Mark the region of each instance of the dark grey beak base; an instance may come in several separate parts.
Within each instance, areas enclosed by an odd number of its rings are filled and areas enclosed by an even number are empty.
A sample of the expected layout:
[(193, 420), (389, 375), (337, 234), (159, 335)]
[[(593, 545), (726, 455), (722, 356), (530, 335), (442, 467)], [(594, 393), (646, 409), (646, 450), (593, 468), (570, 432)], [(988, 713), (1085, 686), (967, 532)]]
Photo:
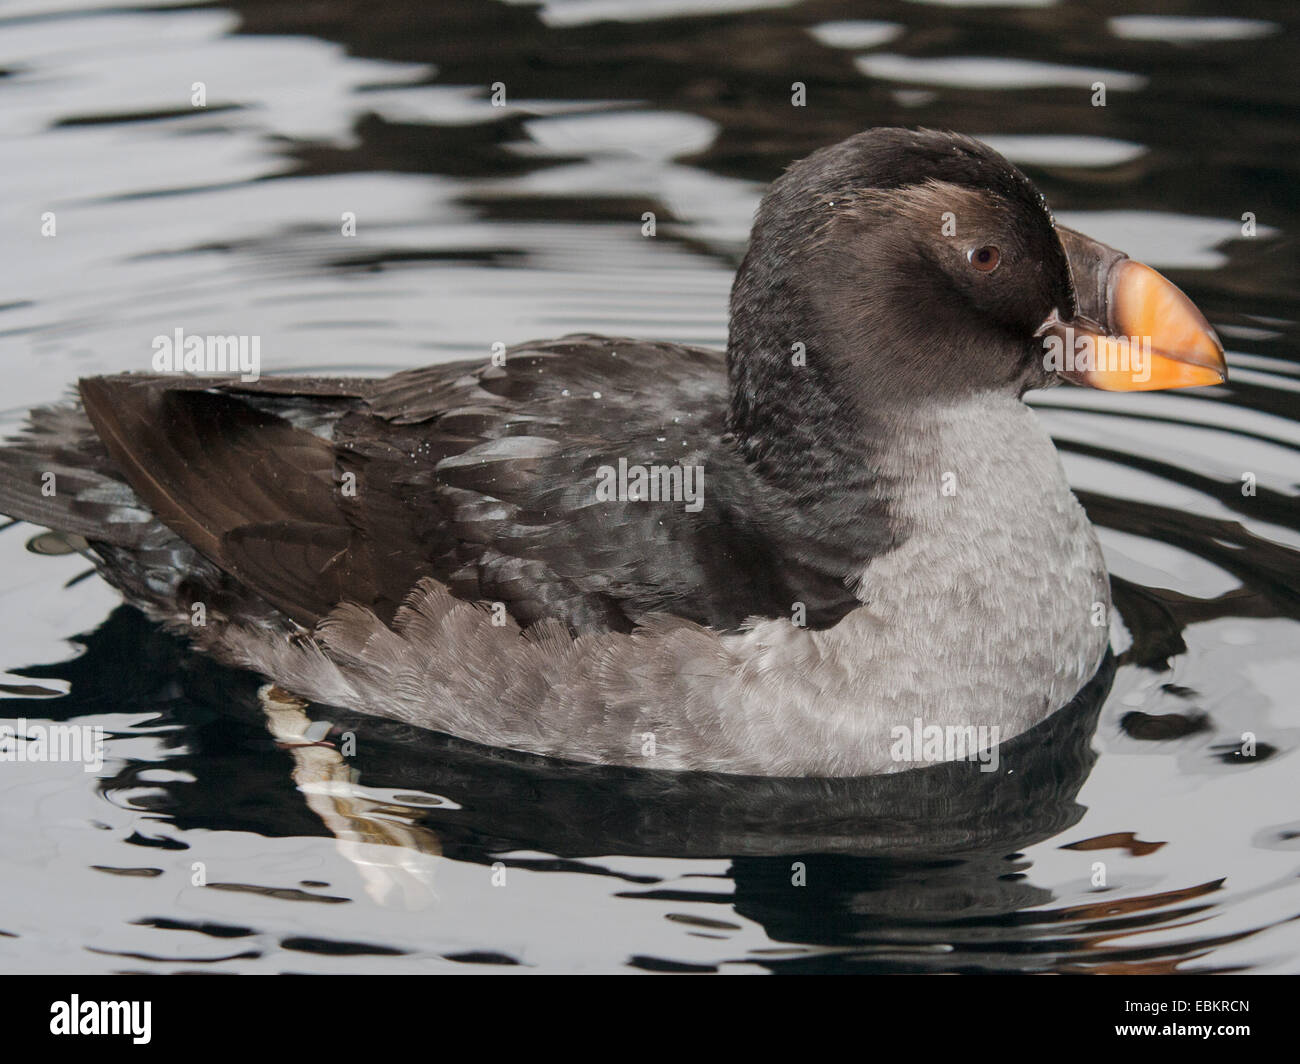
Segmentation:
[[(1111, 270), (1119, 261), (1129, 258), (1126, 254), (1074, 230), (1058, 225), (1057, 230), (1067, 257), (1078, 304), (1076, 316), (1109, 329), (1114, 326), (1110, 316), (1109, 295)], [(1058, 308), (1064, 316), (1067, 308)]]

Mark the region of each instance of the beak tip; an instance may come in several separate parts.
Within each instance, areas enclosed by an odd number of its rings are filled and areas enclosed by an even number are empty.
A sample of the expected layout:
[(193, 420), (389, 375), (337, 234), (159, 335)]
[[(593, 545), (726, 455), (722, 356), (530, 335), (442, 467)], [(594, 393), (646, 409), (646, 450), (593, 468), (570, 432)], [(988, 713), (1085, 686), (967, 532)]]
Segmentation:
[(1218, 350), (1219, 362), (1217, 369), (1220, 384), (1228, 383), (1229, 375), (1225, 349), (1215, 330), (1211, 327), (1209, 332)]
[(1227, 383), (1229, 376), (1224, 347), (1215, 329), (1207, 321), (1204, 325), (1204, 333), (1214, 347), (1213, 364), (1205, 367), (1216, 375), (1217, 380), (1206, 383), (1210, 386)]

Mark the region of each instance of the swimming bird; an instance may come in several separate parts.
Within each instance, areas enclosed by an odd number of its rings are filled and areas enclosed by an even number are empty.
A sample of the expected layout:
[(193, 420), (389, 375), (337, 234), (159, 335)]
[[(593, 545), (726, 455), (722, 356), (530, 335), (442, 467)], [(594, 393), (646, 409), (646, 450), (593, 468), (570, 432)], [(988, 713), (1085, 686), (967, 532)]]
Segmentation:
[(433, 365), (379, 379), (265, 378), (256, 381), (135, 373), (80, 380), (76, 402), (33, 410), (25, 431), (0, 452), (0, 512), (53, 529), (80, 546), (129, 601), (222, 660), (256, 670), (301, 697), (410, 723), (486, 745), (579, 762), (771, 776), (868, 776), (984, 753), (1064, 707), (1097, 670), (1108, 649), (1109, 582), (1097, 539), (1024, 393), (1066, 381), (1111, 390), (1199, 386), (1227, 379), (1221, 343), (1191, 301), (1156, 271), (1055, 222), (1042, 196), (1021, 172), (982, 142), (948, 132), (871, 129), (795, 162), (764, 195), (732, 290), (727, 351), (589, 334), (516, 345), (500, 359)]

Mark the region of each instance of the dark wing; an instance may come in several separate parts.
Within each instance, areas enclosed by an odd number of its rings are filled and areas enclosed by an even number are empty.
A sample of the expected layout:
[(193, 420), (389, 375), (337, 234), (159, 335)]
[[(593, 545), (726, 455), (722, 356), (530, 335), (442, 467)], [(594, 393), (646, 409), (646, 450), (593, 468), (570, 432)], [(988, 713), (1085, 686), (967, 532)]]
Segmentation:
[[(162, 521), (243, 586), (301, 624), (312, 625), (341, 600), (358, 602), (389, 618), (420, 577), (433, 575), (464, 598), (500, 602), (522, 623), (556, 616), (576, 630), (628, 630), (644, 613), (663, 612), (729, 629), (753, 615), (788, 617), (795, 602), (804, 602), (812, 626), (830, 624), (858, 604), (844, 584), (850, 560), (819, 547), (815, 530), (792, 526), (785, 502), (761, 491), (725, 439), (725, 373), (720, 352), (588, 336), (512, 348), (503, 367), (481, 363), (434, 366), (375, 381), (269, 379), (255, 384), (154, 377), (93, 378), (80, 385), (86, 410), (116, 469)], [(691, 513), (683, 500), (651, 503), (597, 498), (597, 478), (622, 458), (630, 465), (703, 468), (703, 507)]]

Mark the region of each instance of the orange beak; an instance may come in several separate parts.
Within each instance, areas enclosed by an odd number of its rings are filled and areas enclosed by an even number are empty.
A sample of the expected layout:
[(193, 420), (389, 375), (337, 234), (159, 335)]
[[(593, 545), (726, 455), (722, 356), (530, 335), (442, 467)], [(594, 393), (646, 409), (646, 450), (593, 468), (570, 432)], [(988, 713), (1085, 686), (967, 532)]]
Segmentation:
[(1155, 270), (1077, 232), (1058, 226), (1075, 285), (1079, 313), (1071, 321), (1062, 321), (1054, 311), (1037, 331), (1044, 345), (1044, 365), (1073, 383), (1110, 391), (1141, 391), (1214, 385), (1227, 381), (1227, 369), (1221, 344), (1209, 323), (1185, 294)]

